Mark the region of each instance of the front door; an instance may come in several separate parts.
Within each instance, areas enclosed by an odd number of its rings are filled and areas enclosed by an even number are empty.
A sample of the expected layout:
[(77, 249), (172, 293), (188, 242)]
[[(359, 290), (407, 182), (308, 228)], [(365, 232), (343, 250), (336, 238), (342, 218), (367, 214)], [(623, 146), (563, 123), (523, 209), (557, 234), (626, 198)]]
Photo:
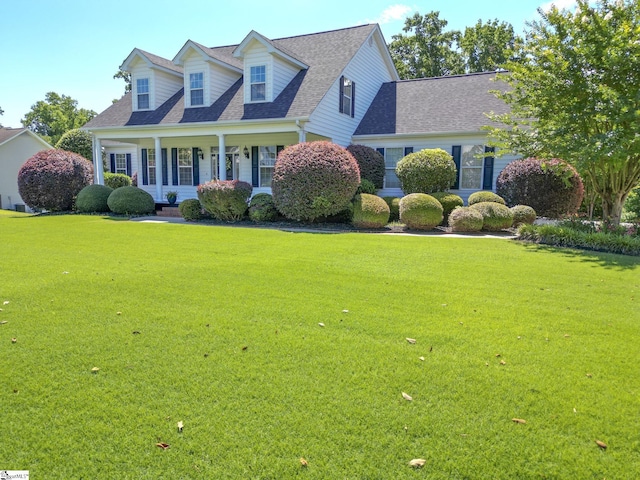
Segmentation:
[[(225, 154), (226, 180), (231, 180), (238, 179), (239, 173), (239, 166), (240, 154), (239, 147), (235, 146), (227, 146)], [(219, 152), (217, 147), (211, 147), (211, 165), (213, 178), (218, 179), (220, 178), (219, 171)]]

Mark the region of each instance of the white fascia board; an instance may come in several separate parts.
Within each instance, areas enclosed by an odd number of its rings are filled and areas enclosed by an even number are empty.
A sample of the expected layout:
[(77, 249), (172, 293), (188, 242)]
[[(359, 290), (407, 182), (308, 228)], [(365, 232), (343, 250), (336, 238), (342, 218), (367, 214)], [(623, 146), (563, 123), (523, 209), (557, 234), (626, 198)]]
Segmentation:
[(149, 68), (161, 71), (177, 77), (181, 79), (183, 78), (183, 74), (162, 66), (158, 65), (154, 63), (139, 50), (140, 49), (135, 48), (120, 66), (120, 70), (130, 72), (129, 66), (135, 57), (139, 57), (146, 63)]
[(254, 30), (252, 30), (236, 48), (233, 52), (233, 56), (237, 58), (244, 58), (244, 51), (253, 39), (265, 46), (269, 54), (278, 56), (282, 59), (301, 69), (309, 69), (308, 65), (277, 48), (265, 37)]
[(54, 149), (54, 147), (49, 144), (43, 139), (38, 135), (25, 128), (24, 130), (12, 136), (4, 141), (5, 142), (0, 143), (0, 147), (8, 143), (24, 134), (31, 137), (35, 139), (41, 144), (48, 149)]
[(414, 138), (419, 139), (439, 137), (472, 136), (481, 136), (486, 137), (487, 133), (483, 131), (450, 131), (448, 132), (444, 131), (442, 132), (414, 133), (392, 134), (382, 134), (360, 135), (352, 135), (352, 139), (355, 141), (360, 140), (375, 140), (386, 141), (396, 139), (403, 139)]
[(379, 50), (381, 50), (383, 59), (393, 77), (395, 81), (400, 81), (400, 78), (394, 63), (379, 25), (376, 25), (376, 29), (370, 34), (370, 38), (374, 36), (374, 40), (377, 44)]
[(190, 48), (197, 52), (207, 62), (216, 64), (222, 67), (240, 74), (242, 74), (243, 70), (230, 64), (211, 56), (204, 51), (198, 43), (188, 40), (172, 61), (177, 65), (184, 66), (183, 58), (186, 54)]

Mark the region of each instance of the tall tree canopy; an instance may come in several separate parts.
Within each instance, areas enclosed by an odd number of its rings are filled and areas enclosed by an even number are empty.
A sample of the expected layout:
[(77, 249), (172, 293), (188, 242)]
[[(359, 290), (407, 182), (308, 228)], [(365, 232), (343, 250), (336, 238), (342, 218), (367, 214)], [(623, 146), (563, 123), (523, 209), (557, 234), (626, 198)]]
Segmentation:
[(125, 84), (125, 90), (124, 92), (125, 94), (131, 91), (132, 86), (131, 83), (131, 74), (128, 72), (124, 71), (120, 69), (116, 74), (114, 74), (113, 78), (116, 79), (120, 78), (124, 80)]
[(50, 144), (55, 145), (66, 131), (80, 127), (97, 115), (96, 111), (77, 108), (77, 101), (66, 95), (60, 95), (54, 92), (48, 92), (45, 97), (45, 101), (39, 101), (31, 107), (31, 111), (27, 113), (21, 121), (24, 127), (38, 134)]
[(515, 49), (517, 37), (514, 32), (513, 27), (508, 23), (495, 19), (483, 24), (482, 20), (478, 20), (475, 26), (466, 28), (460, 39), (459, 44), (465, 63), (467, 73), (493, 71), (498, 70), (509, 60), (515, 60), (517, 54)]
[(524, 56), (520, 62), (507, 62), (508, 73), (499, 76), (513, 88), (498, 94), (511, 108), (511, 113), (491, 118), (503, 123), (506, 128), (492, 128), (491, 133), (495, 146), (527, 156), (558, 157), (576, 166), (587, 184), (602, 200), (604, 220), (614, 224), (619, 223), (623, 204), (629, 193), (640, 181), (640, 3), (636, 0), (599, 0), (594, 8), (587, 0), (578, 0), (575, 12), (553, 8), (548, 12), (538, 11), (541, 19), (530, 24), (523, 50)]

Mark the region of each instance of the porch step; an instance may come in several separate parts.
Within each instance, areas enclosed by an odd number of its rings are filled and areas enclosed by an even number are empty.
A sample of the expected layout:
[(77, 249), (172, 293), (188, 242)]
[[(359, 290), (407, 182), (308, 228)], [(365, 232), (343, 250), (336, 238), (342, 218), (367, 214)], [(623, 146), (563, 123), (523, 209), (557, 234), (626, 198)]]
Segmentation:
[(156, 211), (156, 215), (160, 217), (181, 217), (181, 215), (177, 206), (160, 206)]

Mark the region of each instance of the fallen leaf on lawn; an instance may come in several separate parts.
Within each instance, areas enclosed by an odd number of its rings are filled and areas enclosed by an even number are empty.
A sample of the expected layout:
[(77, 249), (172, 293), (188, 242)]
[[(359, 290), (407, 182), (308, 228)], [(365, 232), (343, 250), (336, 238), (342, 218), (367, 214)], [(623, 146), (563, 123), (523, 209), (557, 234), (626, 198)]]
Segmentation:
[(527, 423), (526, 420), (518, 418), (512, 418), (512, 421), (519, 424), (525, 424)]
[(246, 351), (248, 348), (248, 346), (243, 346), (242, 349), (242, 351)]
[(7, 305), (11, 302), (8, 301), (5, 301), (4, 300), (3, 305)]
[(587, 373), (586, 375), (588, 378), (592, 378), (592, 374), (591, 373)]
[(321, 327), (325, 327), (325, 324), (321, 322), (317, 324)]
[(575, 407), (573, 409), (574, 414), (575, 413), (577, 413), (577, 411)]
[(565, 333), (564, 338), (568, 338), (571, 336), (567, 334), (566, 335)]
[(69, 274), (69, 272), (67, 271), (63, 271), (62, 274)]
[(349, 313), (349, 310), (345, 309), (341, 311), (343, 312), (341, 313)]
[(494, 356), (496, 357), (501, 357), (501, 353), (500, 355), (499, 353)]
[(162, 448), (164, 450), (168, 449), (170, 446), (169, 444), (161, 442), (157, 443), (156, 442), (156, 446)]
[(433, 346), (430, 346), (429, 352), (432, 352), (433, 350)]
[(302, 467), (307, 467), (308, 465), (308, 461), (302, 457), (300, 459), (300, 463)]
[(503, 360), (501, 360), (500, 363), (502, 365), (506, 365), (506, 362)]
[(3, 325), (9, 323), (6, 321), (2, 321), (1, 323), (0, 321), (0, 325)]
[(123, 313), (119, 311), (115, 314), (120, 315)]
[(181, 433), (183, 429), (183, 423), (184, 422), (181, 421), (177, 422), (177, 424), (178, 432)]
[(422, 361), (425, 361), (425, 357), (422, 356), (418, 358)]
[(413, 399), (411, 396), (404, 392), (402, 392), (402, 396), (405, 400), (410, 401), (414, 400)]
[(603, 442), (599, 440), (596, 440), (595, 442), (599, 447), (603, 449), (607, 449), (607, 445)]
[(417, 342), (417, 340), (412, 338), (406, 338), (406, 341), (411, 344), (416, 344)]
[(426, 463), (426, 460), (424, 459), (414, 459), (409, 462), (410, 467), (419, 468), (423, 467)]
[(93, 367), (91, 370), (92, 373), (97, 373), (100, 369), (97, 367)]
[(488, 362), (487, 362), (485, 362), (485, 366), (487, 366), (488, 368), (489, 364)]
[(15, 344), (16, 342), (17, 344), (17, 337), (16, 339), (15, 337), (11, 339), (11, 342)]

